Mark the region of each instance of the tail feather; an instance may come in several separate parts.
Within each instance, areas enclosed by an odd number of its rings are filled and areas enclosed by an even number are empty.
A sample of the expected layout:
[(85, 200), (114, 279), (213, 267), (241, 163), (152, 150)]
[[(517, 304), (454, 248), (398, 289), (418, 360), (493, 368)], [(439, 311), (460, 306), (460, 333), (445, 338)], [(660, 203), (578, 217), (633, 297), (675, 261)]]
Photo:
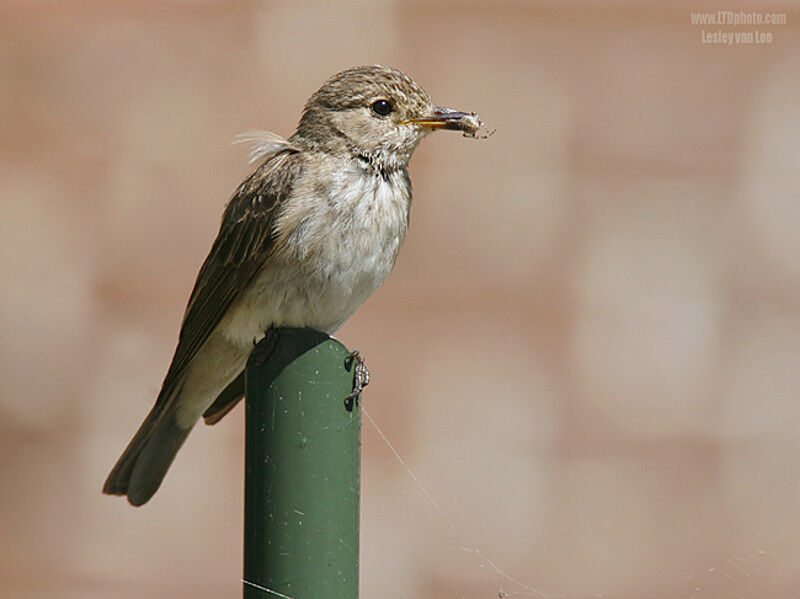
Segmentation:
[(168, 469), (191, 429), (180, 428), (172, 414), (168, 413), (154, 419), (148, 416), (115, 465), (104, 484), (103, 492), (112, 495), (127, 495), (129, 502), (136, 507), (147, 502), (158, 489)]
[(128, 481), (127, 494), (129, 502), (135, 506), (140, 506), (147, 502), (158, 489), (168, 469), (172, 463), (178, 451), (186, 439), (191, 429), (186, 429), (179, 427), (174, 418), (169, 417), (159, 421), (137, 457)]
[[(130, 503), (135, 506), (139, 506), (147, 502), (159, 487), (177, 452), (192, 429), (178, 426), (175, 416), (175, 401), (168, 401), (159, 398), (115, 465), (104, 483), (103, 490), (105, 494), (127, 496)], [(180, 384), (174, 392), (169, 394), (173, 400), (180, 390)]]
[(149, 413), (110, 472), (103, 486), (103, 493), (111, 495), (127, 495), (130, 478), (137, 460), (144, 446), (150, 437), (161, 412), (157, 403)]

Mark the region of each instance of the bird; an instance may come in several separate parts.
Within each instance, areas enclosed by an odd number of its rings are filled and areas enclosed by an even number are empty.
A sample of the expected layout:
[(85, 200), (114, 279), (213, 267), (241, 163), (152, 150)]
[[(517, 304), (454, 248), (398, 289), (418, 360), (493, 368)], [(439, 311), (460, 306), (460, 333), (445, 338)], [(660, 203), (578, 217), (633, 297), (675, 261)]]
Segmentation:
[(225, 209), (217, 236), (199, 272), (182, 320), (177, 346), (155, 403), (105, 481), (103, 493), (126, 496), (132, 506), (143, 506), (156, 492), (185, 439), (202, 415), (207, 424), (217, 423), (243, 396), (243, 371), (254, 343), (273, 327), (309, 327), (333, 335), (383, 281), (393, 268), (407, 230), (413, 194), (407, 168), (412, 154), (424, 137), (436, 129), (458, 130), (473, 138), (481, 123), (475, 114), (436, 106), (425, 89), (400, 70), (377, 65), (349, 68), (327, 79), (305, 104), (295, 133), (287, 139), (268, 131), (251, 132), (243, 137), (253, 144), (254, 171), (237, 187)]

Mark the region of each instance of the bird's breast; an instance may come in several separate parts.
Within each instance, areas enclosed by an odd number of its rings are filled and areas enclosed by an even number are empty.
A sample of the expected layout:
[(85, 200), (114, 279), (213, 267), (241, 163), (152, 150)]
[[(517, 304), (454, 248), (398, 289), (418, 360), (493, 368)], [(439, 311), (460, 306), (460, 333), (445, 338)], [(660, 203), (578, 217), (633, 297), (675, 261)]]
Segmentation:
[(384, 280), (393, 267), (407, 228), (411, 197), (407, 174), (400, 171), (383, 176), (358, 170), (354, 172), (342, 172), (329, 177), (323, 184), (306, 181), (297, 188), (276, 226), (285, 232), (279, 258), (266, 264), (227, 320), (226, 335), (248, 343), (262, 335), (268, 326), (308, 326), (331, 333), (339, 328)]

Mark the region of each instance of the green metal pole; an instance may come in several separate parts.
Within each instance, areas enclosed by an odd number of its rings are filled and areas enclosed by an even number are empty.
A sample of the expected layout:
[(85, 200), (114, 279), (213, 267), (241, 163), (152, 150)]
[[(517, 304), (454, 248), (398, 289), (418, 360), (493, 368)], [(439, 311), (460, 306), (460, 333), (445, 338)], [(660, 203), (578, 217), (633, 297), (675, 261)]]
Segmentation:
[(338, 341), (314, 329), (275, 329), (254, 348), (246, 369), (246, 400), (244, 566), (243, 598), (247, 599), (281, 597), (296, 599), (357, 599), (358, 583), (361, 413), (359, 402), (345, 401), (353, 387), (353, 374), (348, 358), (350, 352)]

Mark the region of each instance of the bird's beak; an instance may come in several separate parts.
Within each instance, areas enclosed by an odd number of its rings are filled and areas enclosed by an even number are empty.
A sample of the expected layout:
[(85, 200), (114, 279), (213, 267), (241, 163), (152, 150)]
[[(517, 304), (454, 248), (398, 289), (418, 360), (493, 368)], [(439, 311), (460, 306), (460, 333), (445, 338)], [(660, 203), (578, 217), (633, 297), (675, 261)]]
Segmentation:
[(409, 122), (433, 129), (439, 129), (458, 130), (465, 131), (472, 126), (467, 126), (467, 122), (474, 119), (473, 115), (447, 108), (434, 107), (433, 115), (410, 119)]

